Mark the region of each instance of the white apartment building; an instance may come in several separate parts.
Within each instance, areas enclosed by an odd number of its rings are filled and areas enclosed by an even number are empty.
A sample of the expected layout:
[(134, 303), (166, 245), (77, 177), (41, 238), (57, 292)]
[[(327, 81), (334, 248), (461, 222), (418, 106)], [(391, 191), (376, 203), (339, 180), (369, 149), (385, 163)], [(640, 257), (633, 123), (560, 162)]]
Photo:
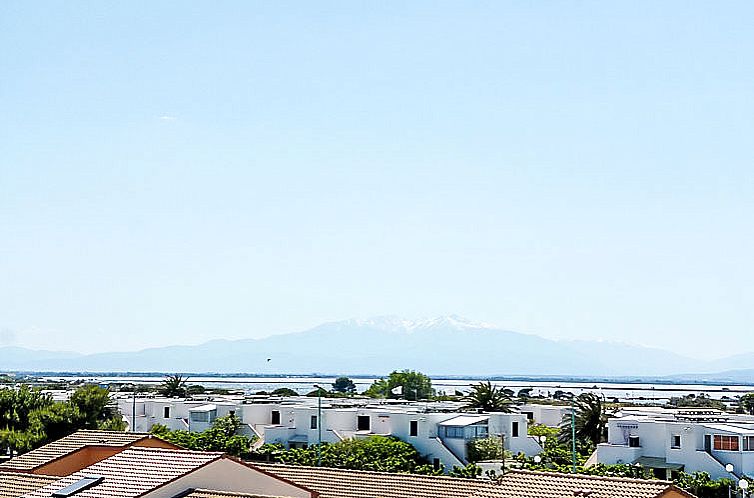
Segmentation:
[(135, 398), (121, 395), (115, 398), (119, 410), (128, 425), (128, 430), (135, 432), (148, 432), (154, 425), (159, 424), (167, 426), (170, 430), (185, 430), (199, 432), (209, 429), (216, 418), (226, 416), (232, 413), (241, 418), (238, 408), (242, 405), (242, 399), (206, 398), (189, 399), (179, 398), (149, 397), (139, 397)]
[(571, 414), (571, 408), (567, 405), (556, 405), (546, 404), (528, 403), (518, 407), (519, 413), (526, 415), (528, 422), (533, 423), (542, 424), (551, 427), (558, 427), (564, 416)]
[(670, 477), (674, 471), (696, 472), (701, 471), (709, 473), (714, 478), (733, 477), (725, 468), (727, 464), (733, 465), (733, 474), (737, 477), (744, 475), (754, 475), (754, 416), (730, 414), (711, 409), (684, 409), (635, 408), (623, 410), (608, 421), (608, 442), (597, 446), (596, 461), (605, 464), (638, 464), (653, 471), (656, 476), (662, 478)]
[[(316, 444), (320, 441), (332, 443), (353, 438), (364, 438), (374, 435), (393, 436), (410, 443), (429, 461), (436, 465), (444, 465), (447, 469), (467, 464), (467, 443), (471, 440), (490, 436), (499, 437), (509, 452), (537, 455), (542, 449), (538, 442), (527, 434), (527, 415), (522, 413), (471, 413), (459, 411), (461, 405), (457, 403), (418, 403), (401, 401), (353, 399), (321, 399), (321, 407), (317, 398), (251, 399), (238, 397), (195, 400), (156, 398), (136, 398), (135, 430), (148, 431), (155, 423), (163, 424), (173, 429), (200, 431), (209, 427), (215, 418), (233, 413), (243, 422), (246, 434), (258, 436), (260, 443), (278, 443), (288, 447), (302, 447)], [(134, 407), (134, 399), (120, 398), (117, 403), (130, 426)]]

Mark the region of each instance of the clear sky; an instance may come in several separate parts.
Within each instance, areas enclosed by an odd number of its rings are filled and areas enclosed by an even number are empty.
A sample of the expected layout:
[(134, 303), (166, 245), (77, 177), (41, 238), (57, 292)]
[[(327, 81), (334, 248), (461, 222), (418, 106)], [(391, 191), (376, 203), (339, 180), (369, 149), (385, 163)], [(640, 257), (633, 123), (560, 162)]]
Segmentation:
[(754, 2), (542, 1), (445, 2), (435, 1), (35, 2), (5, 0), (0, 9), (0, 343), (82, 351), (119, 350), (223, 338), (245, 338), (306, 329), (324, 321), (389, 314), (413, 318), (455, 314), (546, 337), (617, 340), (715, 357), (754, 349)]

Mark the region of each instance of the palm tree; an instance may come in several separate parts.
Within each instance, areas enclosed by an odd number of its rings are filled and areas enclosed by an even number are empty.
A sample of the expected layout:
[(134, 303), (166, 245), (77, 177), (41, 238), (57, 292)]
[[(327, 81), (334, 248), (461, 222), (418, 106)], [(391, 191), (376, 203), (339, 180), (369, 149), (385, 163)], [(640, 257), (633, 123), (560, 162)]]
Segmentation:
[(186, 384), (188, 380), (188, 377), (184, 377), (179, 374), (166, 376), (162, 383), (159, 387), (158, 392), (162, 395), (168, 397), (184, 397), (187, 393), (187, 388)]
[[(583, 393), (573, 398), (575, 417), (575, 427), (576, 439), (596, 445), (600, 443), (605, 439), (607, 430), (607, 421), (610, 415), (605, 411), (602, 398), (593, 393)], [(566, 414), (560, 424), (560, 430), (559, 439), (563, 442), (571, 441), (572, 431), (572, 419), (571, 414)]]
[(512, 398), (505, 389), (502, 389), (492, 385), (490, 381), (487, 381), (472, 385), (470, 393), (463, 398), (466, 403), (465, 407), (480, 409), (487, 412), (497, 412), (510, 413), (515, 410)]

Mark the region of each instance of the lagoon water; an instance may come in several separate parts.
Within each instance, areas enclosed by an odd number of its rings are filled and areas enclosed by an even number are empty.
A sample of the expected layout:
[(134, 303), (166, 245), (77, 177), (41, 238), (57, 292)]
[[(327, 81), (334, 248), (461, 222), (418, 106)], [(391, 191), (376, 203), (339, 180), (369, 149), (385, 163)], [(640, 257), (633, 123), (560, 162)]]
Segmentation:
[[(532, 388), (532, 395), (551, 395), (558, 391), (574, 393), (593, 392), (603, 395), (608, 399), (615, 399), (640, 403), (662, 403), (671, 398), (691, 394), (698, 395), (702, 393), (716, 399), (734, 398), (743, 394), (754, 391), (754, 385), (718, 385), (696, 384), (595, 382), (588, 381), (511, 379), (491, 381), (495, 385), (507, 387), (515, 391)], [(315, 390), (314, 385), (329, 386), (336, 377), (288, 376), (242, 377), (217, 375), (189, 377), (189, 383), (244, 391), (247, 395), (260, 391), (271, 391), (284, 386), (302, 394)], [(159, 384), (163, 378), (159, 376), (82, 376), (43, 376), (47, 380), (86, 380), (104, 384), (121, 383)], [(440, 393), (452, 394), (456, 391), (468, 391), (471, 385), (481, 380), (455, 378), (454, 379), (432, 378), (433, 387)], [(360, 392), (364, 390), (378, 377), (351, 377)]]

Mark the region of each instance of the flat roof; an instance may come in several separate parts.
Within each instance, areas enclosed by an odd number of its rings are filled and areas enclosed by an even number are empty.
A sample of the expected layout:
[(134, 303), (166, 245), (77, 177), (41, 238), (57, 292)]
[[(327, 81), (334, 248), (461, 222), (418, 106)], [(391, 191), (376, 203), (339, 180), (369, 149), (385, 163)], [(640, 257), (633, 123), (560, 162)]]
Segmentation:
[(714, 430), (730, 432), (735, 433), (741, 435), (750, 435), (754, 436), (754, 428), (749, 428), (741, 427), (729, 424), (702, 424), (703, 426)]
[(213, 404), (206, 404), (195, 407), (189, 409), (189, 412), (208, 412), (213, 411), (217, 409), (217, 405)]
[(476, 424), (484, 422), (489, 420), (489, 416), (480, 416), (464, 415), (460, 415), (439, 423), (438, 425), (443, 426), (467, 426)]

